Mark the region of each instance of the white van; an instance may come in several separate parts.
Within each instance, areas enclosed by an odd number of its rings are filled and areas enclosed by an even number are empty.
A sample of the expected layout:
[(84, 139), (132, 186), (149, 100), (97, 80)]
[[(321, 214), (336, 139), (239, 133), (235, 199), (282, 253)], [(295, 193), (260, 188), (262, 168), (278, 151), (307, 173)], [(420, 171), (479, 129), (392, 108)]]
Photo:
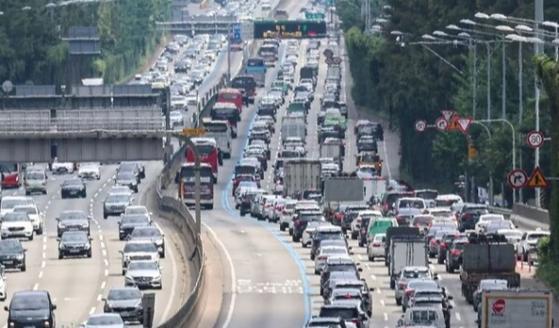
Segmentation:
[(231, 130), (228, 122), (224, 120), (212, 120), (205, 117), (202, 122), (205, 130), (204, 136), (207, 137), (214, 138), (216, 141), (219, 150), (223, 158), (231, 158), (231, 145), (230, 140), (231, 134)]

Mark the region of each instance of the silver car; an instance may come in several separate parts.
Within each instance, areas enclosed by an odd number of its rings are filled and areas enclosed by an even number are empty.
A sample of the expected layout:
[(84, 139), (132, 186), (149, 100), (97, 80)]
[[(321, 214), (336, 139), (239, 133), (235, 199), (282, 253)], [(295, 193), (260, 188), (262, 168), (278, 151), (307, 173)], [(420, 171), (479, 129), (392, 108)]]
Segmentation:
[(140, 241), (128, 241), (125, 245), (122, 251), (120, 251), (122, 258), (122, 274), (125, 275), (128, 267), (128, 265), (131, 261), (146, 260), (159, 260), (159, 254), (156, 247), (152, 242)]
[(127, 194), (109, 194), (104, 202), (103, 211), (103, 218), (106, 219), (111, 215), (119, 215), (125, 212), (126, 207), (132, 204), (131, 203), (133, 198)]
[(161, 258), (165, 258), (165, 244), (164, 235), (157, 227), (153, 226), (148, 226), (146, 227), (136, 227), (129, 236), (130, 240), (141, 241), (149, 241), (153, 243), (156, 247), (158, 251)]
[(315, 268), (314, 270), (315, 274), (320, 274), (326, 263), (329, 256), (349, 256), (349, 252), (345, 246), (321, 246), (318, 254), (315, 258)]
[(438, 279), (436, 275), (433, 275), (428, 267), (422, 266), (407, 266), (402, 269), (399, 277), (396, 282), (395, 287), (395, 297), (397, 305), (401, 306), (404, 294), (404, 292), (407, 287), (408, 281), (412, 279), (424, 278), (429, 279)]
[(91, 314), (85, 323), (83, 327), (86, 328), (124, 328), (124, 321), (118, 313), (104, 313), (100, 314)]
[(131, 261), (128, 265), (127, 271), (125, 277), (125, 286), (136, 286), (140, 288), (153, 288), (162, 289), (162, 282), (161, 269), (159, 265), (158, 261)]

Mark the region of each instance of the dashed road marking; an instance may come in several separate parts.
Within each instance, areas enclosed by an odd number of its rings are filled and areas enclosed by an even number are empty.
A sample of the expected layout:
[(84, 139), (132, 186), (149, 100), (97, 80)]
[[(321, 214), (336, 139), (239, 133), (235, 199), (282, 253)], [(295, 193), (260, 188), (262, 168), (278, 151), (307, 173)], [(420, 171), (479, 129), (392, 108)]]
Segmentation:
[(43, 260), (41, 264), (41, 268), (44, 269), (46, 266), (46, 262)]
[(38, 279), (42, 279), (44, 273), (43, 270), (41, 270), (38, 275)]
[(39, 284), (37, 283), (35, 283), (33, 287), (33, 290), (38, 290)]
[(461, 316), (459, 312), (456, 312), (455, 315), (457, 321), (461, 321)]
[(102, 290), (105, 289), (106, 285), (106, 281), (104, 281), (101, 283), (101, 287), (100, 287)]
[(104, 274), (106, 277), (107, 275), (108, 277), (109, 273), (108, 269), (105, 269)]
[(90, 315), (95, 313), (96, 309), (96, 307), (92, 307), (89, 312)]
[(380, 301), (380, 304), (384, 307), (385, 306), (385, 302), (382, 298)]
[(384, 319), (386, 321), (388, 321), (388, 314), (387, 313), (383, 313)]

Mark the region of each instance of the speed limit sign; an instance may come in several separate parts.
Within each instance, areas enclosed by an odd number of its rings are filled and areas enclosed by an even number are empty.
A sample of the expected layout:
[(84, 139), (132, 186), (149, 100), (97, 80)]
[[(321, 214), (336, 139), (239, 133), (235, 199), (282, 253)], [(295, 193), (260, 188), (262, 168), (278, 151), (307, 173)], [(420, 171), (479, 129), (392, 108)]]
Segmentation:
[(538, 148), (542, 146), (544, 142), (544, 135), (541, 131), (531, 130), (527, 135), (526, 141), (528, 145), (532, 148)]

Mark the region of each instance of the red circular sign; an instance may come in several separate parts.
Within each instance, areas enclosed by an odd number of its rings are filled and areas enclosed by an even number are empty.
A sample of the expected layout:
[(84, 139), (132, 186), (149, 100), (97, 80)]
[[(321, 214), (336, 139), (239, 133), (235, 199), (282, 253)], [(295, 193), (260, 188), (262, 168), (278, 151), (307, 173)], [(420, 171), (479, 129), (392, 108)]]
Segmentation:
[(544, 136), (543, 132), (534, 130), (532, 131), (531, 131), (527, 134), (526, 141), (529, 146), (533, 148), (538, 148), (542, 146), (544, 142)]
[(505, 300), (503, 299), (498, 299), (494, 301), (492, 305), (492, 309), (494, 314), (502, 314), (505, 310)]

